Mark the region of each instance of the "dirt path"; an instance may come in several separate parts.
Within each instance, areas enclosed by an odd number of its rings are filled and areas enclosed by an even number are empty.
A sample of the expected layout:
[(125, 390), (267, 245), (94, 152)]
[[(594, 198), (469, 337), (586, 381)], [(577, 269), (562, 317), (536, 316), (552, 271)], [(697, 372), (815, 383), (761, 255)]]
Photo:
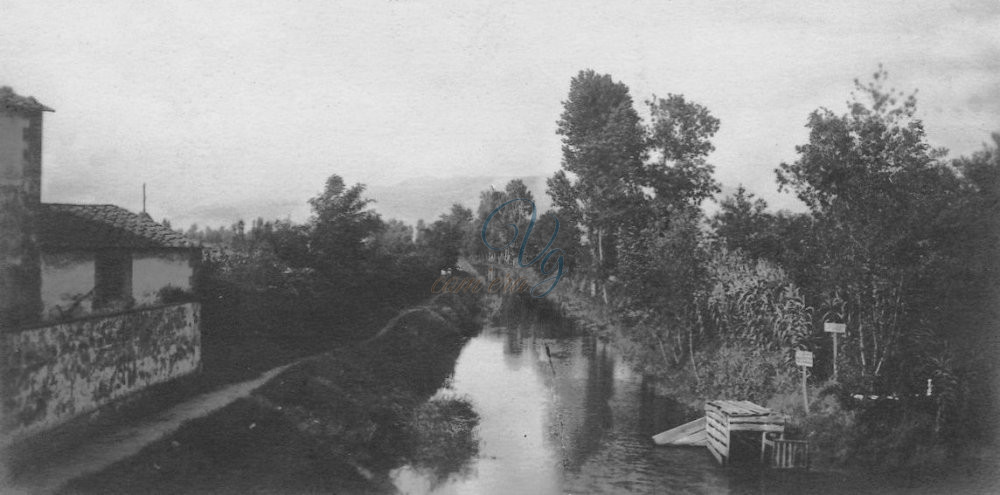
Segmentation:
[(108, 431), (93, 441), (70, 450), (60, 452), (46, 459), (44, 465), (36, 466), (17, 480), (16, 484), (0, 488), (1, 493), (28, 494), (45, 494), (54, 493), (70, 480), (102, 470), (119, 461), (135, 455), (145, 446), (174, 432), (186, 421), (207, 415), (249, 394), (285, 369), (300, 361), (271, 369), (256, 378), (197, 396), (166, 410)]

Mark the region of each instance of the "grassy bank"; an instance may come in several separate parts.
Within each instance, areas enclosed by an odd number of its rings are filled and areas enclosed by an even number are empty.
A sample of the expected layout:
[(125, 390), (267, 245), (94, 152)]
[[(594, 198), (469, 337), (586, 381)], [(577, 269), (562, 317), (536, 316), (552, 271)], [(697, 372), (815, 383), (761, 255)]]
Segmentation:
[[(800, 371), (791, 363), (788, 349), (767, 347), (739, 341), (703, 341), (686, 354), (678, 355), (657, 345), (654, 339), (638, 339), (647, 329), (627, 321), (602, 301), (601, 295), (589, 296), (585, 282), (567, 283), (535, 303), (572, 321), (574, 326), (613, 343), (638, 371), (654, 379), (658, 393), (672, 398), (687, 406), (692, 416), (700, 414), (706, 401), (721, 399), (751, 400), (788, 416), (786, 433), (790, 438), (807, 439), (811, 442), (813, 468), (822, 470), (861, 467), (869, 471), (905, 473), (915, 471), (942, 472), (957, 462), (976, 466), (991, 455), (989, 445), (979, 445), (969, 439), (952, 436), (937, 427), (935, 399), (926, 397), (901, 397), (857, 400), (853, 391), (834, 381), (817, 381), (811, 375), (808, 384), (808, 413), (803, 400)], [(507, 267), (491, 267), (502, 278), (517, 279), (523, 277), (533, 283), (539, 279), (536, 270)]]
[(809, 412), (805, 409), (801, 385), (801, 376), (784, 351), (734, 343), (714, 343), (695, 348), (693, 354), (674, 361), (674, 355), (663, 355), (653, 346), (639, 344), (629, 333), (644, 331), (641, 327), (628, 325), (598, 297), (592, 297), (568, 285), (560, 289), (551, 300), (578, 327), (611, 341), (638, 371), (655, 379), (657, 393), (674, 399), (689, 407), (693, 416), (701, 411), (706, 401), (721, 399), (749, 400), (785, 414), (789, 417), (786, 431), (789, 437), (810, 440), (813, 469), (830, 470), (852, 468), (898, 476), (941, 476), (966, 470), (980, 470), (995, 460), (997, 448), (987, 441), (954, 437), (936, 429), (936, 403), (926, 397), (869, 400), (855, 400), (852, 392), (833, 381), (816, 382), (810, 377), (808, 388)]
[(266, 371), (327, 350), (353, 346), (377, 333), (405, 307), (429, 299), (428, 287), (434, 278), (422, 275), (409, 282), (413, 287), (401, 291), (397, 286), (384, 297), (370, 297), (371, 303), (356, 299), (365, 295), (356, 294), (339, 305), (346, 308), (334, 314), (327, 312), (293, 313), (302, 303), (290, 304), (287, 298), (275, 297), (274, 291), (257, 293), (236, 287), (212, 287), (202, 293), (202, 365), (199, 372), (165, 383), (159, 384), (9, 447), (5, 457), (7, 471), (15, 477), (57, 452), (84, 445), (103, 432), (167, 409), (189, 398), (238, 382), (255, 378)]
[(188, 423), (171, 436), (147, 447), (137, 456), (94, 475), (70, 483), (64, 493), (374, 493), (392, 492), (386, 473), (393, 468), (407, 463), (442, 476), (460, 468), (477, 447), (470, 433), (478, 421), (473, 410), (459, 398), (428, 400), (450, 374), (464, 341), (481, 326), (481, 304), (477, 297), (444, 294), (396, 319), (373, 340), (341, 347), (292, 367), (255, 392), (250, 398), (240, 400), (214, 414)]

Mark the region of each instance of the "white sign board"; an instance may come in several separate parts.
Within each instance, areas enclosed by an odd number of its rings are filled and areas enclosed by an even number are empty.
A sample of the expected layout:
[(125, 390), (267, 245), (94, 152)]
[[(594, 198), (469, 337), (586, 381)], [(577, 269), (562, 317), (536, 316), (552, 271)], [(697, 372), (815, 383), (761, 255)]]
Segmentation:
[(795, 356), (795, 361), (797, 366), (812, 367), (813, 365), (813, 353), (809, 351), (805, 351), (797, 350)]
[(824, 325), (824, 331), (828, 333), (835, 333), (844, 334), (846, 331), (846, 325), (842, 323), (834, 323), (826, 322)]

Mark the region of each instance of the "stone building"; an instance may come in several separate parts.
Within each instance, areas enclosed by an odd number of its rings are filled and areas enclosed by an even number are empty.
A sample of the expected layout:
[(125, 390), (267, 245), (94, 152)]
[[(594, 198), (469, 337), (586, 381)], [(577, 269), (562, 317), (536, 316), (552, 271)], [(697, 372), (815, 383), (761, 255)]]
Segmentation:
[(201, 254), (199, 248), (176, 232), (152, 220), (146, 213), (137, 214), (113, 205), (51, 204), (41, 203), (42, 143), (42, 116), (51, 110), (32, 98), (19, 96), (4, 86), (0, 90), (0, 435), (2, 444), (10, 444), (131, 395), (147, 387), (196, 371), (200, 366), (200, 306), (191, 299), (192, 278)]

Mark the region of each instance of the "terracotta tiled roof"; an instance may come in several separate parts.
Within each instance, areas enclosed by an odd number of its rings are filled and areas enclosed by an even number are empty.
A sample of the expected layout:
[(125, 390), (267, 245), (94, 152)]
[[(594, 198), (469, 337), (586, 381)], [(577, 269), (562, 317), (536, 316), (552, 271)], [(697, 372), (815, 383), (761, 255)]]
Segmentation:
[(34, 98), (21, 96), (13, 92), (12, 88), (8, 86), (0, 86), (0, 106), (3, 110), (25, 112), (30, 112), (53, 111), (52, 109), (45, 106), (40, 103)]
[(147, 214), (136, 214), (115, 205), (51, 204), (41, 204), (38, 218), (38, 231), (39, 243), (43, 250), (66, 249), (94, 249), (117, 248), (145, 249), (168, 248), (195, 248), (196, 244), (180, 233), (172, 230), (154, 221)]

